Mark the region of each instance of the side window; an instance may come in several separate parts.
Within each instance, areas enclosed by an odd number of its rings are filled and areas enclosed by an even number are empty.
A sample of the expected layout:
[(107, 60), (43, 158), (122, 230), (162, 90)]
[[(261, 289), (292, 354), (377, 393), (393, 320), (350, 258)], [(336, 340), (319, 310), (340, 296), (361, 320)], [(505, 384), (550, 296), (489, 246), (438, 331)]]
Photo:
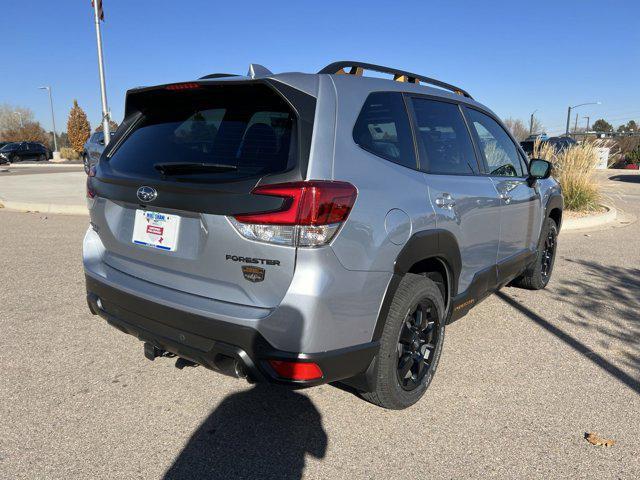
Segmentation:
[(367, 98), (354, 127), (353, 136), (355, 142), (363, 148), (374, 154), (396, 163), (413, 169), (417, 167), (411, 130), (402, 94), (397, 92), (376, 92), (370, 94)]
[(418, 142), (421, 148), (420, 164), (422, 169), (432, 174), (478, 174), (478, 167), (472, 142), (467, 128), (458, 105), (449, 103), (419, 98), (414, 98), (412, 101), (415, 114)]
[(466, 109), (468, 115), (477, 135), (480, 148), (483, 152), (487, 173), (494, 176), (508, 176), (519, 177), (523, 176), (523, 172), (522, 167), (517, 149), (510, 137), (498, 123), (490, 117), (482, 113), (472, 109)]

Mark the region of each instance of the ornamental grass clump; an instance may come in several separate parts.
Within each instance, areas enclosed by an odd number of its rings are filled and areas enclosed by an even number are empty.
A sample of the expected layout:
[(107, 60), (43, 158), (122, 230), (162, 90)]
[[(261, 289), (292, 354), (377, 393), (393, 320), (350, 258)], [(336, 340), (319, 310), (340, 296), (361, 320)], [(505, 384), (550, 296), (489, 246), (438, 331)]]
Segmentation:
[(553, 177), (561, 184), (566, 209), (576, 211), (591, 211), (599, 209), (600, 192), (599, 185), (594, 175), (595, 167), (598, 162), (598, 150), (599, 146), (597, 142), (580, 144), (557, 152), (551, 144), (535, 141), (533, 158), (540, 158), (550, 161), (553, 165)]

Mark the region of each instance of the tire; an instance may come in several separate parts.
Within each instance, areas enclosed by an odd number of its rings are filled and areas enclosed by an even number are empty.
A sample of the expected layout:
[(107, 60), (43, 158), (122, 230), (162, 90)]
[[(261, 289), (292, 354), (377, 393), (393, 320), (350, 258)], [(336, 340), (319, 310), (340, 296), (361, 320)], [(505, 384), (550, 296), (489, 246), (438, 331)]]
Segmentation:
[(87, 175), (89, 172), (89, 165), (88, 158), (86, 154), (83, 154), (83, 160), (84, 170)]
[(558, 231), (557, 226), (554, 220), (547, 217), (544, 222), (541, 232), (536, 254), (535, 260), (522, 275), (512, 282), (512, 286), (532, 290), (539, 290), (544, 288), (548, 285), (553, 269), (557, 248), (557, 241)]
[[(362, 392), (361, 396), (370, 402), (387, 409), (404, 409), (414, 404), (423, 396), (435, 373), (442, 350), (446, 312), (441, 291), (434, 281), (421, 275), (407, 274), (401, 282), (393, 298), (385, 323), (380, 341), (380, 349), (374, 365), (375, 390), (371, 392)], [(418, 323), (417, 316), (418, 309), (422, 312), (422, 321)], [(406, 374), (402, 375), (404, 366)], [(409, 362), (410, 370), (406, 371)]]
[(38, 157), (38, 161), (44, 161), (46, 160), (46, 156), (44, 154), (40, 154)]
[(19, 156), (17, 155), (13, 155), (11, 158), (11, 163), (16, 163), (20, 161), (21, 160)]

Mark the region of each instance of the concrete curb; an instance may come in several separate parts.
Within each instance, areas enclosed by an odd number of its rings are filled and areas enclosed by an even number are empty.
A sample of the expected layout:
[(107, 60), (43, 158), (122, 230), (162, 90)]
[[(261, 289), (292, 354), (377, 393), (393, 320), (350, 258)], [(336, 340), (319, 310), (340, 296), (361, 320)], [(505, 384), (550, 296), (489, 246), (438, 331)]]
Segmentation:
[(51, 214), (74, 215), (83, 215), (85, 216), (89, 213), (86, 205), (66, 205), (56, 204), (34, 203), (29, 203), (5, 201), (0, 201), (0, 210), (23, 212), (46, 213)]
[(601, 205), (608, 210), (603, 213), (590, 215), (578, 218), (570, 218), (562, 220), (562, 231), (568, 231), (592, 228), (603, 226), (611, 223), (615, 221), (617, 216), (617, 211), (614, 206), (605, 205)]
[(47, 167), (56, 168), (83, 167), (83, 163), (73, 163), (61, 162), (57, 163), (47, 162), (40, 162), (36, 163), (19, 163), (6, 165), (3, 165), (3, 168), (12, 169), (21, 169), (36, 168)]

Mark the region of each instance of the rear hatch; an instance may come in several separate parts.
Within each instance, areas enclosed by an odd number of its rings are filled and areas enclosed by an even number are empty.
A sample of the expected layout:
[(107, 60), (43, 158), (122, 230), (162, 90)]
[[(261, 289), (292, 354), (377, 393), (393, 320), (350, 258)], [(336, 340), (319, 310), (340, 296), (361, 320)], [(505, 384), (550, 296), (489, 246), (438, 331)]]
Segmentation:
[(106, 249), (104, 262), (113, 268), (132, 276), (163, 286), (203, 297), (246, 305), (273, 307), (281, 301), (293, 277), (296, 247), (248, 240), (241, 235), (228, 216), (272, 211), (280, 208), (285, 200), (278, 197), (251, 194), (256, 186), (303, 180), (306, 172), (315, 102), (314, 98), (275, 81), (265, 80), (176, 84), (128, 92), (124, 124), (104, 153), (88, 185), (91, 207), (91, 221)]

